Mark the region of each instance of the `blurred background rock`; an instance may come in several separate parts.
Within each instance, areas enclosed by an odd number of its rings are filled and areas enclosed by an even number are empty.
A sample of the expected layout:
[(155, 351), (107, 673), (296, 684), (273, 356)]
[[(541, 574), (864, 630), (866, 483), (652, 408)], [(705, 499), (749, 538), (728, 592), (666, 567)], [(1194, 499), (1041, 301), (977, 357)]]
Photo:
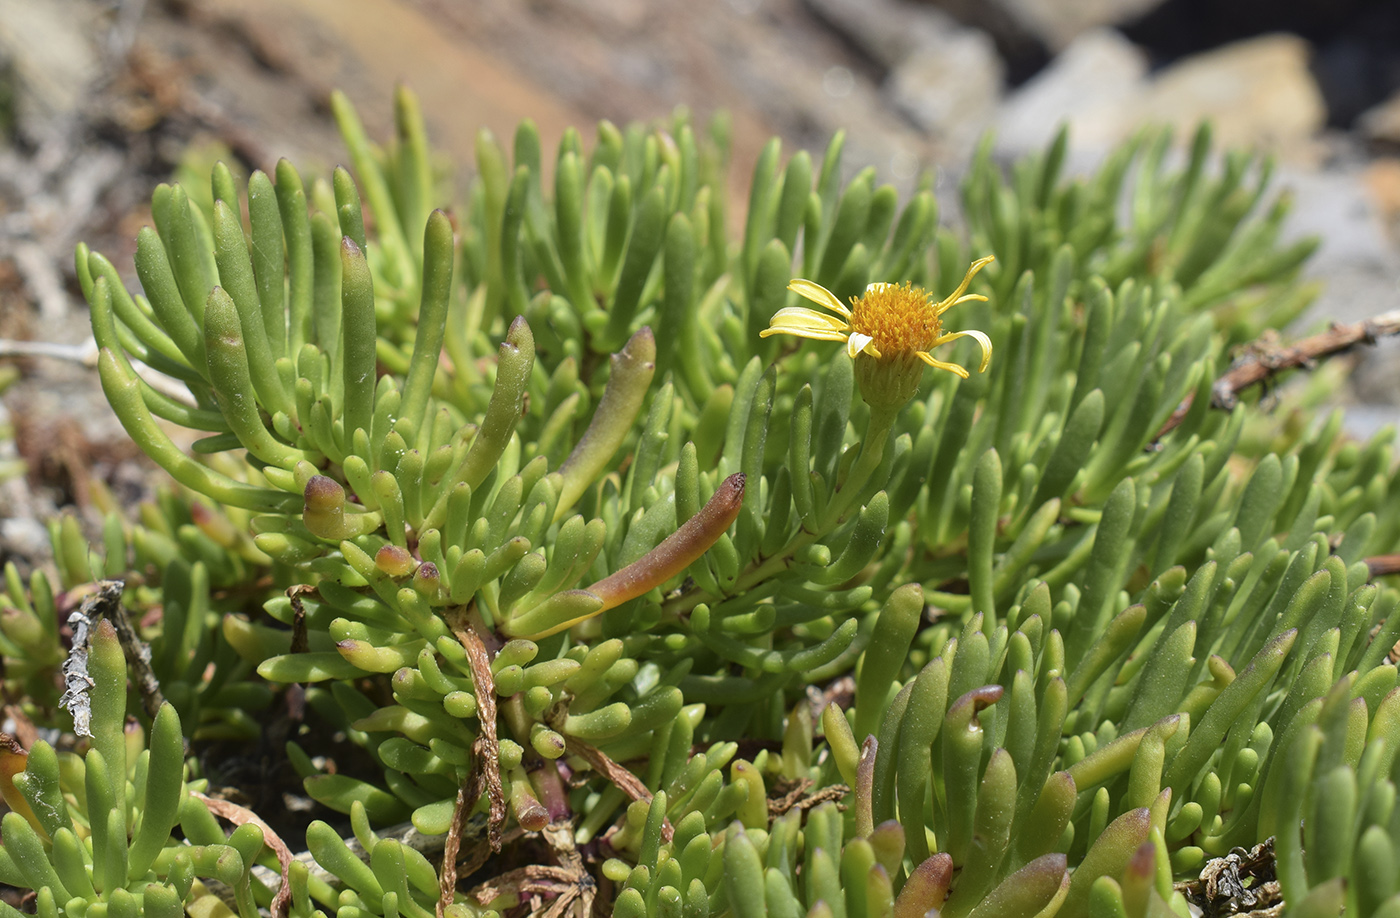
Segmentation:
[[(507, 139), (520, 117), (534, 118), (551, 145), (566, 126), (664, 117), (682, 104), (703, 119), (721, 109), (733, 114), (735, 144), (734, 193), (740, 204), (751, 163), (768, 135), (819, 152), (836, 129), (848, 130), (847, 167), (877, 166), (882, 178), (907, 188), (930, 169), (946, 220), (955, 221), (958, 176), (983, 132), (995, 130), (997, 156), (1006, 159), (1046, 143), (1063, 120), (1071, 123), (1074, 166), (1085, 170), (1143, 122), (1171, 122), (1184, 140), (1201, 118), (1212, 118), (1219, 143), (1271, 151), (1279, 160), (1278, 184), (1294, 194), (1293, 233), (1321, 233), (1325, 241), (1309, 270), (1327, 286), (1299, 333), (1326, 321), (1355, 321), (1400, 305), (1400, 3), (1387, 0), (508, 0), (0, 0), (0, 361), (19, 365), (22, 378), (3, 397), (17, 438), (0, 449), (27, 461), (29, 476), (0, 484), (0, 560), (43, 553), (42, 520), (58, 506), (87, 504), (92, 478), (133, 496), (143, 488), (141, 467), (102, 398), (91, 368), (86, 313), (72, 271), (72, 246), (82, 238), (129, 269), (136, 230), (148, 221), (149, 190), (184, 165), (201, 184), (213, 158), (233, 156), (245, 169), (270, 167), (283, 155), (309, 170), (324, 170), (345, 156), (326, 107), (332, 87), (346, 90), (376, 137), (389, 134), (392, 84), (404, 80), (421, 96), (433, 140), (469, 180), (475, 132), (484, 125)], [(1361, 436), (1400, 418), (1400, 349), (1383, 346), (1365, 354), (1348, 393), (1350, 425)]]

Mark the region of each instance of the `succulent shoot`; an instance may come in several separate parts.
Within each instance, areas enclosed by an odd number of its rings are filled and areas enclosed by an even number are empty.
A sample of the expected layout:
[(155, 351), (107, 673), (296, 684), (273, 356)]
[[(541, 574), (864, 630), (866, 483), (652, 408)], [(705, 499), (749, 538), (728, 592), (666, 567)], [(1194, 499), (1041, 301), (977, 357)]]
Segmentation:
[[(1363, 444), (1342, 439), (1339, 419), (1311, 420), (1306, 391), (1283, 423), (1248, 402), (1212, 408), (1235, 347), (1289, 323), (1310, 297), (1296, 275), (1315, 242), (1280, 243), (1284, 204), (1265, 205), (1268, 164), (1234, 153), (1215, 169), (1206, 127), (1177, 167), (1167, 134), (1143, 133), (1084, 181), (1063, 178), (1067, 136), (1004, 173), (984, 146), (961, 188), (966, 233), (940, 227), (932, 191), (904, 202), (869, 169), (842, 184), (842, 136), (817, 160), (770, 143), (756, 162), (741, 237), (729, 238), (726, 122), (567, 131), (548, 164), (535, 126), (521, 125), (510, 150), (482, 131), (471, 197), (447, 217), (413, 95), (399, 91), (395, 142), (376, 150), (343, 96), (331, 104), (354, 166), (308, 182), (286, 161), (240, 185), (219, 166), (209, 209), (179, 186), (159, 186), (135, 256), (143, 295), (129, 293), (112, 263), (80, 245), (75, 267), (91, 309), (103, 388), (131, 437), (179, 483), (132, 522), (113, 512), (95, 549), (73, 520), (52, 527), (62, 592), (120, 575), (167, 705), (152, 718), (148, 751), (131, 757), (121, 652), (105, 629), (93, 639), (92, 746), (82, 757), (44, 745), (0, 748), (0, 787), (7, 802), (0, 881), (35, 890), (39, 915), (179, 916), (217, 878), (242, 918), (263, 907), (305, 918), (610, 912), (624, 918), (706, 916), (1144, 918), (1216, 909), (1221, 870), (1260, 908), (1378, 918), (1399, 914), (1397, 591), (1389, 580), (1400, 529), (1390, 430)], [(273, 857), (252, 819), (226, 833), (183, 777), (183, 738), (261, 735), (252, 710), (280, 693), (365, 750), (353, 769), (293, 737), (285, 755), (325, 817), (286, 844), (315, 860)], [(51, 721), (64, 596), (8, 567), (0, 607), (6, 687)], [(183, 382), (187, 399), (147, 383), (146, 367)], [(167, 433), (172, 424), (201, 434), (190, 456)]]

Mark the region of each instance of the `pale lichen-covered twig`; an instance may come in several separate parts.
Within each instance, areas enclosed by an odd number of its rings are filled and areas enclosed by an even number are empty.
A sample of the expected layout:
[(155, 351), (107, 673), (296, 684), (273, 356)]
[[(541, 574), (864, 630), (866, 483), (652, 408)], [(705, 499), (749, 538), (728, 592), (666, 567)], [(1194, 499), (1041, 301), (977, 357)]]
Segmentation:
[[(0, 339), (0, 357), (45, 357), (79, 364), (94, 369), (98, 364), (99, 350), (93, 338), (79, 344), (66, 344), (54, 342)], [(138, 376), (158, 392), (190, 406), (197, 405), (187, 386), (174, 378), (155, 370), (138, 360), (132, 358), (128, 360)]]
[(139, 638), (120, 600), (125, 586), (122, 580), (109, 580), (96, 583), (67, 621), (73, 635), (71, 650), (62, 667), (65, 689), (59, 703), (73, 715), (75, 733), (80, 736), (91, 736), (90, 727), (91, 710), (87, 692), (93, 683), (87, 671), (88, 651), (92, 629), (99, 619), (106, 619), (112, 623), (128, 663), (133, 671), (132, 679), (148, 716), (154, 718), (165, 700), (151, 665), (151, 652), (149, 646)]
[(73, 718), (75, 734), (82, 737), (91, 737), (91, 702), (87, 691), (95, 684), (88, 672), (88, 659), (92, 628), (110, 607), (118, 605), (123, 587), (121, 581), (102, 581), (96, 585), (97, 589), (84, 598), (79, 608), (70, 614), (67, 622), (72, 632), (71, 651), (61, 667), (65, 689), (58, 704), (69, 711)]

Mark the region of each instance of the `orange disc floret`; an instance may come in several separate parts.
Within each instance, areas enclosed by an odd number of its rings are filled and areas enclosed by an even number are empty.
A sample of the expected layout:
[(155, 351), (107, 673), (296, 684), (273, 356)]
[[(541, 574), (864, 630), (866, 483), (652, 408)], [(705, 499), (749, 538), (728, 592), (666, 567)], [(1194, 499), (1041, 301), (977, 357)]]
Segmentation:
[(872, 284), (862, 296), (852, 301), (852, 313), (849, 324), (852, 331), (869, 337), (871, 341), (864, 351), (878, 358), (905, 353), (928, 352), (941, 334), (942, 324), (932, 305), (927, 291), (907, 282), (903, 284)]

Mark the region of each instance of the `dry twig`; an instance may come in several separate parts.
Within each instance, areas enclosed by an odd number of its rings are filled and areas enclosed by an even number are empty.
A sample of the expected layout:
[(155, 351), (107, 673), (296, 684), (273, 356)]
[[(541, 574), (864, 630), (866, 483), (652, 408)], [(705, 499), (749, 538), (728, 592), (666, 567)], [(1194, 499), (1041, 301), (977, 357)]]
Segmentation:
[(132, 680), (141, 698), (143, 707), (147, 715), (152, 718), (158, 714), (164, 699), (158, 680), (152, 668), (150, 647), (138, 636), (120, 599), (124, 584), (120, 581), (103, 581), (100, 585), (103, 592), (115, 589), (114, 598), (104, 603), (102, 613), (113, 625), (132, 672)]
[(457, 861), (465, 820), (484, 789), (490, 801), (487, 835), (491, 850), (499, 851), (502, 844), (502, 831), (506, 816), (506, 803), (500, 771), (500, 750), (497, 732), (497, 715), (494, 680), (490, 669), (490, 656), (482, 639), (473, 627), (465, 610), (459, 608), (448, 611), (447, 622), (466, 652), (474, 683), (481, 731), (473, 745), (473, 771), (459, 789), (445, 846), (440, 881), (439, 917), (452, 904), (457, 884)]
[[(447, 909), (455, 899), (458, 874), (458, 861), (466, 815), (474, 806), (480, 792), (479, 776), (474, 772), (458, 790), (450, 825), (446, 837), (440, 876), (439, 900), (436, 907), (437, 918), (443, 918)], [(488, 850), (490, 846), (480, 846)], [(482, 863), (485, 858), (483, 852)]]
[[(530, 899), (530, 915), (540, 918), (560, 918), (571, 910), (575, 918), (586, 918), (592, 913), (597, 887), (593, 877), (587, 872), (573, 839), (573, 825), (567, 821), (559, 821), (548, 826), (541, 831), (558, 861), (558, 866), (532, 865), (509, 871), (472, 889), (467, 896), (483, 907), (504, 893), (512, 893), (522, 900)], [(548, 906), (543, 905), (545, 896), (553, 897)]]
[(309, 648), (309, 642), (305, 618), (307, 618), (301, 596), (316, 592), (315, 587), (304, 584), (298, 584), (287, 589), (286, 594), (290, 601), (293, 611), (293, 619), (292, 640), (289, 652), (294, 654), (307, 652)]
[(1386, 554), (1369, 557), (1364, 559), (1368, 569), (1368, 577), (1373, 579), (1377, 577), (1393, 574), (1400, 573), (1400, 554)]
[[(566, 735), (565, 739), (567, 752), (584, 759), (596, 771), (601, 774), (633, 800), (649, 803), (654, 796), (641, 780), (629, 770), (613, 760), (600, 750), (590, 744)], [(664, 820), (662, 826), (662, 834), (665, 841), (670, 841), (674, 830), (669, 820)]]
[[(1361, 344), (1373, 344), (1380, 338), (1400, 334), (1400, 310), (1393, 310), (1360, 322), (1333, 326), (1325, 332), (1305, 338), (1291, 346), (1282, 346), (1262, 338), (1243, 348), (1227, 372), (1217, 379), (1212, 387), (1212, 406), (1224, 410), (1233, 409), (1241, 392), (1252, 386), (1264, 382), (1289, 369), (1309, 368), (1319, 359), (1345, 352)], [(1190, 392), (1157, 433), (1154, 440), (1159, 440), (1181, 423), (1192, 406), (1194, 394)]]
[(26, 713), (18, 705), (8, 704), (4, 706), (4, 714), (6, 719), (11, 722), (14, 732), (14, 737), (26, 751), (32, 748), (39, 738), (38, 729)]
[(1202, 870), (1198, 879), (1178, 882), (1174, 886), (1206, 918), (1223, 918), (1230, 916), (1261, 918), (1275, 918), (1282, 912), (1283, 903), (1276, 874), (1277, 865), (1274, 849), (1274, 839), (1270, 837), (1252, 849), (1236, 848), (1223, 857), (1211, 859)]
[(851, 790), (846, 784), (833, 784), (822, 788), (813, 793), (808, 792), (816, 785), (810, 778), (800, 778), (796, 782), (775, 785), (773, 792), (778, 796), (771, 796), (767, 801), (769, 817), (775, 819), (793, 809), (806, 810), (828, 801), (837, 802), (840, 809), (845, 809), (839, 803)]
[(203, 802), (212, 813), (238, 826), (251, 823), (259, 827), (263, 834), (264, 842), (275, 854), (281, 868), (281, 884), (271, 903), (272, 918), (286, 918), (291, 902), (291, 892), (289, 882), (289, 869), (293, 859), (290, 849), (275, 831), (254, 812), (230, 801), (191, 791), (191, 796)]
[(497, 710), (494, 680), (490, 666), (490, 656), (482, 639), (463, 613), (449, 616), (449, 624), (466, 651), (476, 692), (477, 714), (481, 732), (474, 746), (476, 762), (481, 772), (481, 780), (490, 801), (490, 814), (488, 826), (488, 838), (494, 851), (501, 848), (501, 833), (507, 815), (506, 802), (500, 772), (500, 750), (497, 732)]

